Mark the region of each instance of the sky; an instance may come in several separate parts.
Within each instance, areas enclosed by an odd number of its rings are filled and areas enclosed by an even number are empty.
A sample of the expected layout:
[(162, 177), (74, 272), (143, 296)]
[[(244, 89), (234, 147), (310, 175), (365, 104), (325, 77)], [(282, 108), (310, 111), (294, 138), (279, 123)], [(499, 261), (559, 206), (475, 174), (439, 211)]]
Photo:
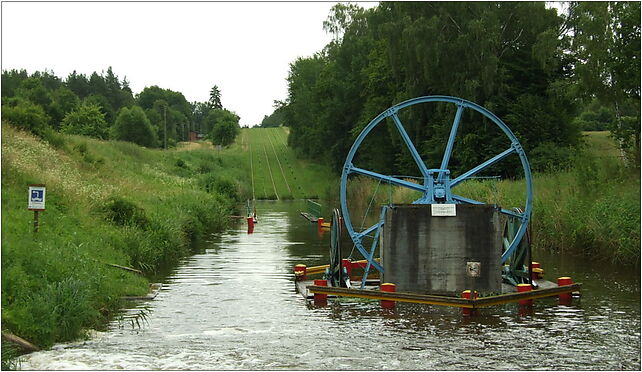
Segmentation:
[[(300, 57), (307, 57), (322, 49), (333, 37), (323, 30), (323, 23), (335, 2), (217, 2), (213, 3), (83, 2), (48, 3), (38, 2), (2, 2), (2, 70), (25, 69), (29, 72), (48, 70), (65, 79), (73, 70), (88, 75), (95, 71), (99, 73), (110, 66), (121, 81), (126, 76), (135, 95), (145, 87), (153, 85), (183, 93), (188, 101), (207, 101), (211, 87), (217, 85), (221, 92), (221, 100), (224, 107), (235, 112), (241, 117), (240, 124), (251, 126), (260, 124), (264, 116), (273, 113), (273, 100), (284, 100), (287, 95), (287, 76), (290, 63)], [(360, 3), (365, 7), (372, 7), (377, 3)]]

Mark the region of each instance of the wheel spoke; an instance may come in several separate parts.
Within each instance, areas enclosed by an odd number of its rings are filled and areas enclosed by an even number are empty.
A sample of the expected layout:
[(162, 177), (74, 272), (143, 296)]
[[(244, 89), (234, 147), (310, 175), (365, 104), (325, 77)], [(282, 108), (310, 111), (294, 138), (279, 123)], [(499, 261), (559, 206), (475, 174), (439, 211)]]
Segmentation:
[(393, 177), (374, 172), (359, 168), (355, 167), (349, 167), (349, 172), (363, 175), (377, 179), (382, 181), (388, 183), (412, 189), (421, 192), (425, 192), (425, 186), (421, 185), (400, 179)]
[[(477, 205), (486, 204), (488, 203), (481, 202), (476, 200), (453, 194), (453, 199), (454, 199), (467, 204), (472, 204)], [(524, 213), (519, 213), (507, 209), (501, 208), (500, 211), (501, 213), (518, 218), (518, 219), (523, 220), (524, 216), (525, 216)]]
[[(450, 135), (448, 141), (441, 164), (440, 169), (447, 169), (452, 152), (456, 135), (458, 130), (459, 123), (461, 118), (464, 107), (463, 105), (459, 105), (451, 128)], [(440, 183), (443, 179), (443, 173), (439, 172), (438, 180)]]
[(396, 112), (391, 115), (391, 116), (402, 138), (410, 152), (412, 156), (420, 171), (424, 178), (428, 178), (428, 170), (425, 164), (408, 135)]
[(381, 221), (358, 233), (356, 234), (361, 238), (365, 236), (366, 236), (374, 231), (379, 228), (379, 226), (383, 225), (384, 221), (382, 219)]
[(512, 145), (510, 148), (492, 158), (477, 166), (464, 173), (456, 178), (451, 182), (451, 188), (470, 177), (484, 169), (492, 165), (501, 160), (507, 156), (515, 152), (515, 149)]

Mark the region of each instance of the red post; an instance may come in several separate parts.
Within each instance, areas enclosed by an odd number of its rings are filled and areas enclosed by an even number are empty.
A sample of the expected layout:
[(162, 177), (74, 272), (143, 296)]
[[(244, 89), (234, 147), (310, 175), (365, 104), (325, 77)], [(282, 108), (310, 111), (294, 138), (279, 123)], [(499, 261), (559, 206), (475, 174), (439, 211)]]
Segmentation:
[[(531, 284), (518, 284), (517, 287), (517, 291), (520, 292), (528, 292), (532, 291), (532, 287)], [(518, 303), (523, 306), (532, 306), (534, 300), (530, 299), (525, 299), (527, 300), (520, 300)]]
[[(314, 301), (315, 305), (321, 306), (325, 306), (327, 303), (327, 294), (314, 293)], [(314, 285), (317, 286), (327, 286), (327, 280), (317, 279), (314, 280)]]
[[(384, 283), (380, 285), (380, 290), (384, 292), (396, 292), (396, 285), (392, 283)], [(387, 300), (381, 300), (381, 307), (385, 309), (394, 309), (396, 304), (396, 302), (395, 301)]]
[(254, 225), (254, 221), (252, 216), (248, 216), (250, 217), (247, 217), (248, 229), (248, 233), (253, 233)]
[(303, 264), (296, 264), (294, 270), (295, 276), (295, 280), (306, 280), (307, 278), (307, 266)]
[[(572, 301), (572, 295), (569, 291), (568, 293), (563, 293), (558, 296), (559, 298), (559, 303), (565, 305), (570, 305)], [(569, 277), (558, 277), (557, 282), (558, 286), (561, 286), (573, 284), (572, 279)]]
[(351, 281), (352, 279), (352, 263), (350, 259), (342, 259), (342, 266), (346, 268), (347, 273), (350, 278)]
[(318, 228), (321, 228), (324, 221), (324, 218), (322, 217), (318, 217), (317, 222)]
[[(468, 308), (464, 307), (463, 309), (462, 307), (462, 314), (465, 316), (469, 316), (473, 315), (474, 311), (474, 309), (472, 308)], [(466, 290), (461, 293), (461, 297), (465, 299), (471, 299), (471, 292), (470, 290)], [(477, 299), (478, 297), (478, 293), (476, 290), (474, 293), (474, 297), (472, 298)]]

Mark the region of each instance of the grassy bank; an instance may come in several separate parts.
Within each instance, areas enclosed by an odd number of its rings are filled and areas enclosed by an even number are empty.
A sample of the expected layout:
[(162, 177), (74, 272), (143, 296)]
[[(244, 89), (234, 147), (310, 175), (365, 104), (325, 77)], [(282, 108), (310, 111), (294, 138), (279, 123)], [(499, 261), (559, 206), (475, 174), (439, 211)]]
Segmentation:
[[(145, 149), (130, 143), (99, 141), (83, 137), (54, 134), (49, 136), (48, 143), (3, 123), (2, 128), (2, 328), (44, 347), (81, 336), (86, 329), (100, 326), (121, 303), (120, 296), (145, 294), (149, 284), (143, 276), (109, 266), (114, 264), (136, 268), (148, 274), (188, 253), (193, 245), (205, 232), (224, 228), (234, 204), (247, 197), (247, 174), (233, 153), (217, 153), (206, 145), (165, 151)], [(33, 212), (27, 210), (27, 188), (32, 183), (46, 183), (46, 211), (40, 214), (40, 232), (33, 234)]]
[[(605, 132), (586, 132), (586, 148), (575, 155), (570, 169), (548, 173), (537, 173), (533, 175), (534, 200), (532, 221), (530, 226), (534, 248), (588, 255), (637, 268), (640, 264), (640, 179), (639, 170), (625, 168), (615, 145)], [(489, 203), (495, 203), (507, 208), (524, 207), (525, 199), (525, 186), (523, 181), (470, 180), (457, 186), (456, 190), (458, 194)], [(364, 211), (378, 185), (370, 179), (360, 177), (349, 184), (348, 199), (353, 202), (355, 211)], [(373, 205), (380, 205), (391, 201), (395, 203), (408, 203), (420, 197), (417, 193), (404, 188), (379, 185)], [(379, 208), (370, 211), (370, 224), (375, 221)]]

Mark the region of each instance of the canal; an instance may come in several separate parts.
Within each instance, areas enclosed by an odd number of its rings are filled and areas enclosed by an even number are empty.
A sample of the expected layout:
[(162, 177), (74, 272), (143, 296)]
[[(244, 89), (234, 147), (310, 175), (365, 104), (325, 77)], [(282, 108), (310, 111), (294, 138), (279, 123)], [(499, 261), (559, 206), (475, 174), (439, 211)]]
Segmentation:
[(134, 304), (108, 325), (105, 332), (94, 332), (89, 340), (57, 345), (50, 349), (22, 357), (21, 369), (55, 370), (66, 369), (100, 370), (175, 369), (180, 370), (219, 369), (374, 370), (385, 369), (442, 370), (640, 370), (640, 274), (582, 259), (535, 252), (535, 259), (541, 262), (548, 280), (564, 274), (583, 284), (583, 297), (569, 306), (562, 306), (552, 299), (537, 300), (531, 315), (520, 315), (515, 304), (482, 309), (477, 317), (463, 318), (459, 309), (399, 303), (395, 311), (382, 310), (376, 301), (352, 299), (330, 300), (327, 307), (314, 307), (295, 292), (292, 270), (296, 263), (311, 265), (327, 263), (329, 233), (322, 234), (298, 213), (306, 206), (300, 201), (284, 202), (258, 202), (258, 221), (253, 234), (247, 234), (246, 224), (241, 223), (224, 233), (212, 235), (198, 253), (184, 259), (175, 269), (160, 279), (164, 287), (154, 300)]

